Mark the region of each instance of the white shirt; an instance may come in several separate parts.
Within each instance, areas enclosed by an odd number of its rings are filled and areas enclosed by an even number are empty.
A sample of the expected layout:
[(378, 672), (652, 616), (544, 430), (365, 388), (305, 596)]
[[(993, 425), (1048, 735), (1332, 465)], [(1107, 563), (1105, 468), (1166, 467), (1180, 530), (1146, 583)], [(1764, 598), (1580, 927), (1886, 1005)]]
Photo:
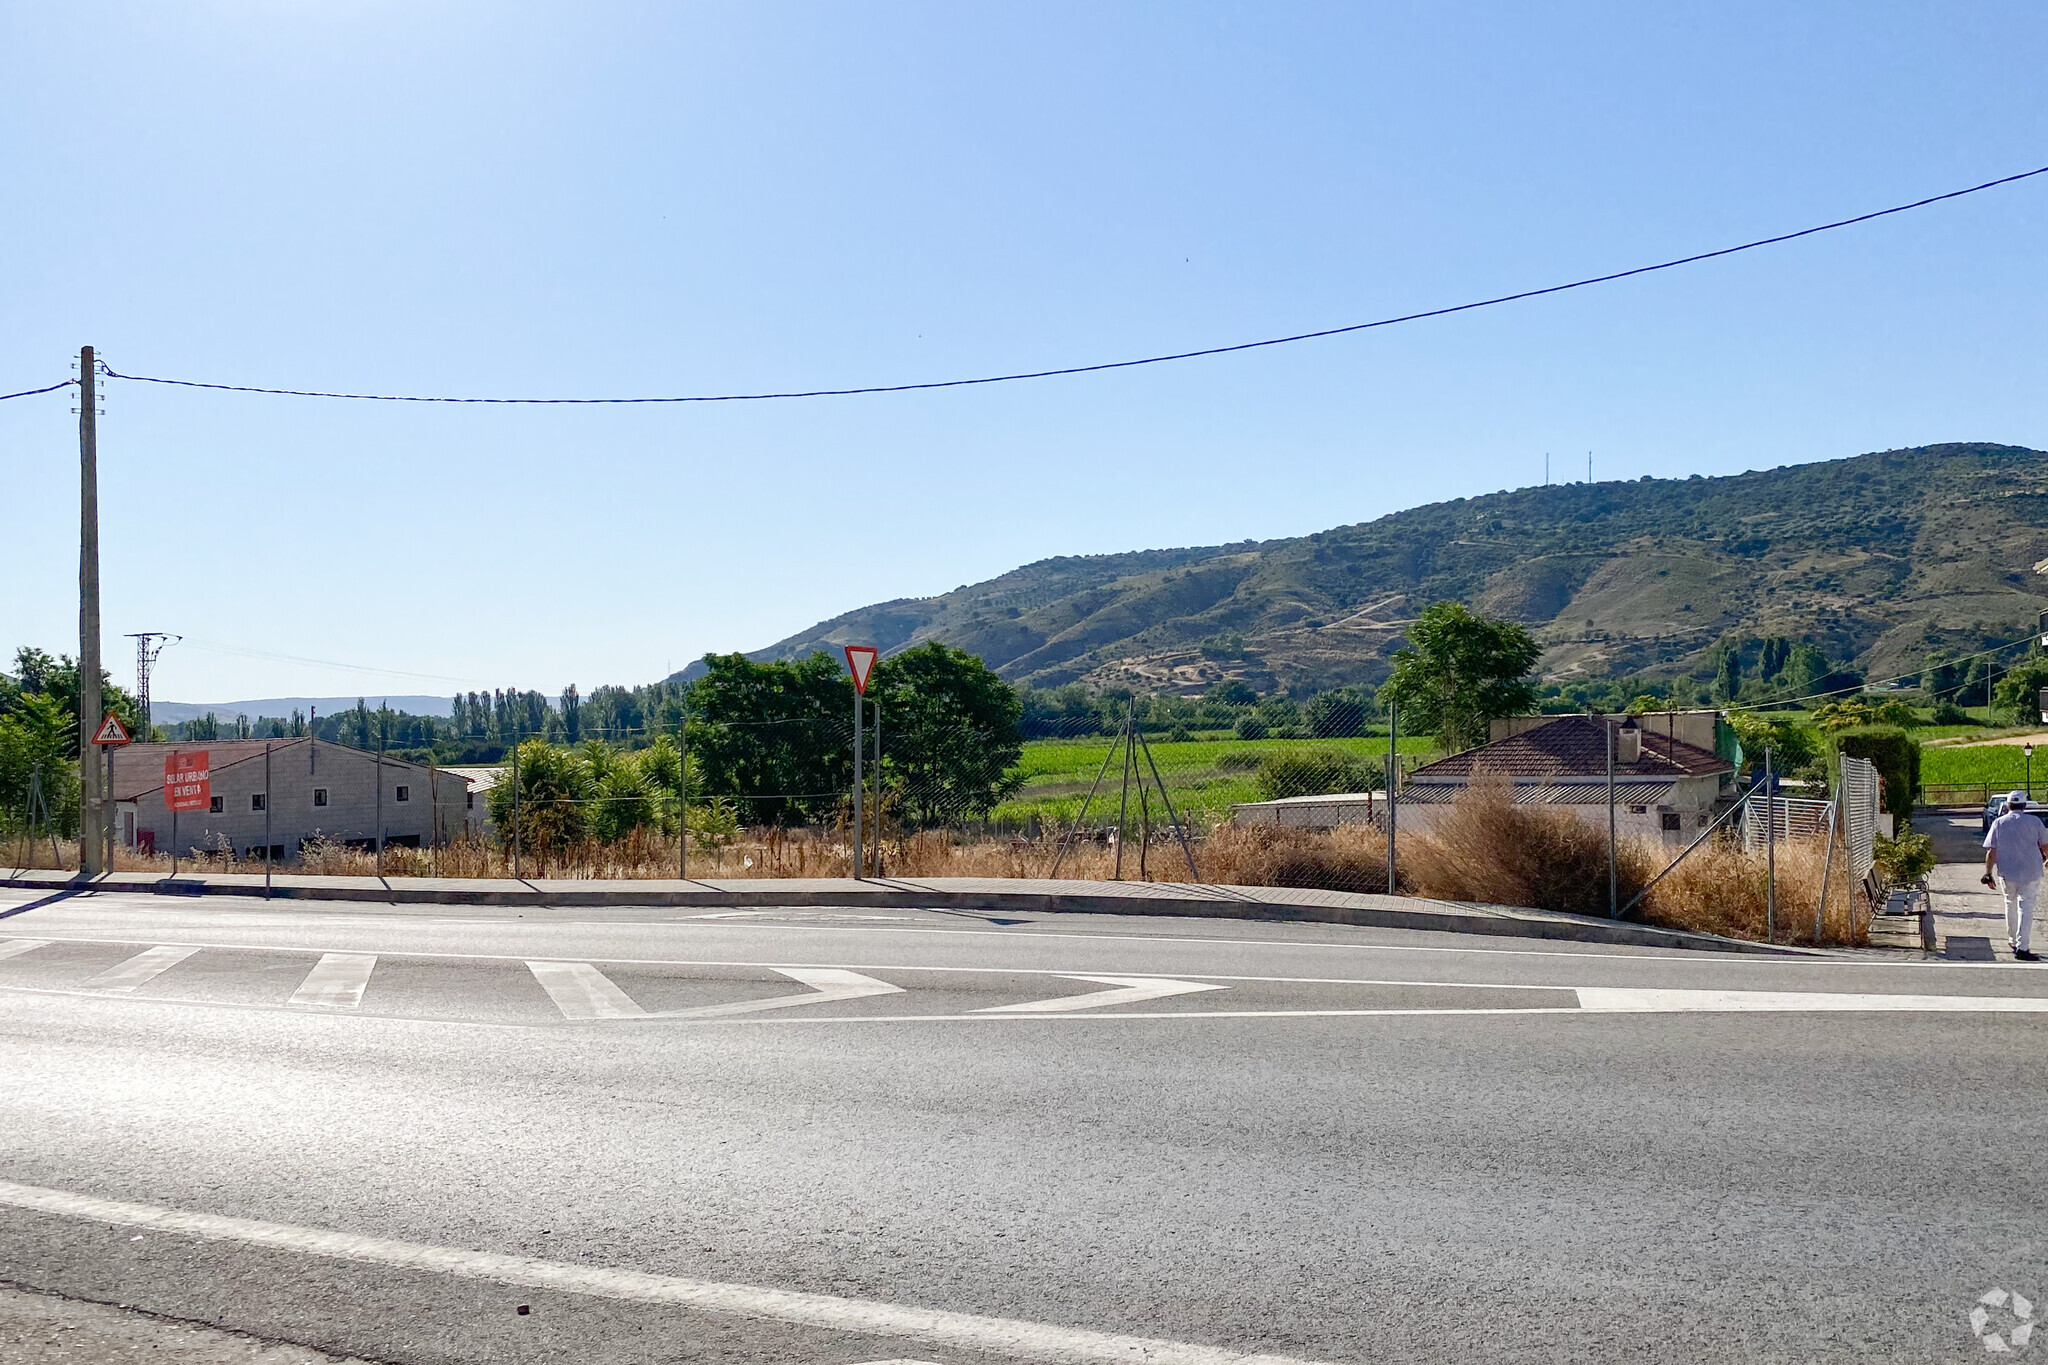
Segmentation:
[(2013, 811), (1999, 817), (1992, 825), (1984, 840), (1983, 847), (1995, 851), (1995, 869), (2001, 878), (2019, 884), (2038, 882), (2043, 876), (2042, 842), (2048, 839), (2048, 825), (2030, 811)]

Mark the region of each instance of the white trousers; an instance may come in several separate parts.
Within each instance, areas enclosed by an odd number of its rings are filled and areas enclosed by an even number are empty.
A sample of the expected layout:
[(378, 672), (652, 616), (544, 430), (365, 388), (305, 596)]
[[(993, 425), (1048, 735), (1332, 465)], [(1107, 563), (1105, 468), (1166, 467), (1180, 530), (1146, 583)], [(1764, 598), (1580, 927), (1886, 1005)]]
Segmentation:
[(2004, 896), (2010, 943), (2015, 951), (2030, 951), (2033, 922), (2041, 884), (2041, 879), (2021, 882), (2000, 878), (2000, 886)]

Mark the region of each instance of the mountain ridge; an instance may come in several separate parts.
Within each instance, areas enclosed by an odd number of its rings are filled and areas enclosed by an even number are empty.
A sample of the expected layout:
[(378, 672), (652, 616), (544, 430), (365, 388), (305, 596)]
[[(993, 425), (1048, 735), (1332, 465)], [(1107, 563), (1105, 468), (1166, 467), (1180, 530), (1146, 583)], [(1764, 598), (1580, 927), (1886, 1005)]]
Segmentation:
[(795, 658), (848, 643), (873, 643), (888, 653), (932, 638), (975, 652), (1010, 681), (1046, 687), (1072, 681), (1190, 692), (1226, 676), (1296, 692), (1383, 678), (1407, 620), (1429, 602), (1450, 598), (1529, 625), (1545, 648), (1540, 669), (1551, 681), (1638, 671), (1655, 677), (1699, 670), (1728, 637), (1783, 635), (1875, 673), (1911, 671), (1931, 649), (1970, 647), (2030, 626), (2048, 599), (2048, 454), (1997, 443), (1947, 443), (1728, 475), (1537, 486), (1424, 505), (1308, 535), (1222, 545), (1047, 558), (941, 595), (869, 604), (821, 622), (749, 655), (757, 660)]

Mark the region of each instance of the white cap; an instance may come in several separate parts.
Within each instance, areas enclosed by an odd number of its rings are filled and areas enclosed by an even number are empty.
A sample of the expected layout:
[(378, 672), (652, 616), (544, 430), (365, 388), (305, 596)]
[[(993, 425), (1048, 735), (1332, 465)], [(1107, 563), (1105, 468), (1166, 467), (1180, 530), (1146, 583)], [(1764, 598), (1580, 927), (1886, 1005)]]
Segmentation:
[(2008, 807), (2016, 809), (2025, 807), (2028, 803), (2028, 798), (2026, 792), (2019, 790), (2011, 791), (2006, 799)]

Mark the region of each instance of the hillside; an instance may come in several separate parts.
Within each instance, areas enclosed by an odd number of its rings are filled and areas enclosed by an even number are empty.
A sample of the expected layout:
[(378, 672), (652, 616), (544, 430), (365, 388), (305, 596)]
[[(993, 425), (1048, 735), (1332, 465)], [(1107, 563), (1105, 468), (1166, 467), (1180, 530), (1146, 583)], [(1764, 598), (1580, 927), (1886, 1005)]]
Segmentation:
[(894, 600), (849, 612), (754, 653), (756, 659), (797, 657), (845, 643), (870, 642), (888, 651), (933, 638), (976, 652), (1009, 679), (1046, 687), (1076, 679), (1191, 691), (1224, 675), (1296, 690), (1380, 679), (1413, 611), (1448, 597), (1527, 623), (1546, 647), (1542, 668), (1551, 679), (1640, 671), (1663, 675), (1704, 666), (1706, 652), (1727, 635), (1785, 635), (1881, 675), (1916, 669), (1930, 648), (1968, 649), (2027, 629), (2048, 598), (2048, 456), (2036, 450), (1990, 444), (1946, 444), (1723, 477), (1543, 486), (1429, 505), (1295, 539), (1045, 560), (935, 598)]

